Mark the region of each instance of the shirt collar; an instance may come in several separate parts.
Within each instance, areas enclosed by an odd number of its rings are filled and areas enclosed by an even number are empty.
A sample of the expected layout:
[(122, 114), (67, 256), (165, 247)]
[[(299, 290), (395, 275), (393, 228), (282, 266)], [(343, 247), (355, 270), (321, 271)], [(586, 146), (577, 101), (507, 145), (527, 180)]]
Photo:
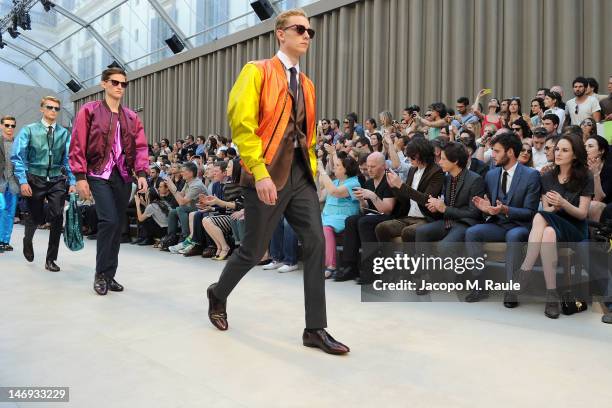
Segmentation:
[(46, 129), (48, 129), (49, 126), (52, 126), (53, 130), (55, 131), (57, 123), (57, 122), (51, 125), (47, 123), (44, 119), (45, 118), (41, 119), (41, 122), (45, 128)]
[[(512, 178), (516, 170), (518, 164), (518, 160), (514, 165), (515, 166), (511, 167), (509, 170), (505, 170), (507, 171), (509, 176)], [(504, 170), (502, 167), (502, 175)]]
[(292, 67), (295, 67), (297, 72), (298, 77), (300, 73), (299, 62), (294, 66), (291, 62), (288, 56), (283, 52), (279, 50), (277, 53), (277, 57), (278, 57), (285, 67), (286, 70), (288, 70)]

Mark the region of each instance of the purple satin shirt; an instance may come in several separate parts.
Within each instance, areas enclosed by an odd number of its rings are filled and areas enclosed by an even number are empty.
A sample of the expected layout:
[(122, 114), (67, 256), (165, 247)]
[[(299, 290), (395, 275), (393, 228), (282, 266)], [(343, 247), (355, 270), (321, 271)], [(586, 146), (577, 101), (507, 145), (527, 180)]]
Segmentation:
[(116, 167), (125, 182), (130, 182), (130, 177), (127, 171), (125, 163), (125, 157), (121, 153), (122, 151), (120, 133), (120, 123), (117, 121), (115, 136), (111, 152), (111, 155), (104, 169), (101, 174), (95, 174), (91, 171), (88, 172), (88, 176), (100, 178), (105, 180), (109, 180), (113, 170)]

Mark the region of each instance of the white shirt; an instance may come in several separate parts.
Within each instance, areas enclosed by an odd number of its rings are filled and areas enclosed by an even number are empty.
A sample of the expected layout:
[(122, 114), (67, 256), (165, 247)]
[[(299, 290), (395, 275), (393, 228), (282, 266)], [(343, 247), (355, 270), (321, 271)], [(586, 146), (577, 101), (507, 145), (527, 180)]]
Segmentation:
[(300, 85), (299, 77), (300, 73), (299, 62), (295, 65), (292, 64), (289, 58), (286, 54), (279, 50), (276, 55), (280, 60), (283, 64), (285, 66), (287, 79), (288, 83), (290, 83), (290, 79), (291, 75), (289, 69), (293, 67), (296, 69), (296, 75), (298, 87), (298, 93), (299, 91), (299, 83)]
[[(566, 115), (569, 114), (571, 125), (579, 125), (585, 119), (592, 117), (593, 112), (601, 111), (601, 106), (600, 108), (599, 102), (595, 96), (589, 96), (583, 103), (577, 104), (576, 98), (571, 99), (566, 102)], [(576, 105), (578, 108), (578, 114), (576, 114)]]
[(548, 164), (546, 153), (544, 148), (538, 151), (535, 147), (532, 147), (532, 154), (533, 164), (534, 168), (538, 170), (538, 171), (547, 164)]
[[(417, 202), (411, 199), (410, 202), (410, 209), (408, 215), (409, 217), (424, 218), (424, 216), (419, 207)], [(425, 170), (425, 168), (418, 168), (414, 175), (411, 187), (415, 190), (417, 189)]]
[[(507, 170), (506, 170), (502, 167), (500, 176), (499, 187), (501, 192), (504, 170), (508, 173), (507, 179), (506, 194), (507, 195), (511, 188), (514, 173), (515, 173), (518, 164), (518, 160), (514, 166)], [(490, 204), (495, 205), (495, 202)]]
[(41, 119), (41, 122), (45, 128), (46, 129), (48, 130), (48, 127), (51, 126), (52, 126), (53, 130), (53, 132), (55, 132), (57, 123), (54, 123), (51, 125), (44, 120), (44, 119), (45, 118)]

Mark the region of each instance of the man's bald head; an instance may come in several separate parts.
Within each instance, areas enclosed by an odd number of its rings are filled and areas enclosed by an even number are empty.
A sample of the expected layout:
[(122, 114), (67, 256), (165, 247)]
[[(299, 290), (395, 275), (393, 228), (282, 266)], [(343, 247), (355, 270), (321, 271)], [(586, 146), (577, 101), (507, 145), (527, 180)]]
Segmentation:
[(378, 180), (384, 176), (386, 164), (384, 155), (380, 152), (374, 152), (368, 155), (367, 162), (368, 171), (370, 178), (376, 179)]

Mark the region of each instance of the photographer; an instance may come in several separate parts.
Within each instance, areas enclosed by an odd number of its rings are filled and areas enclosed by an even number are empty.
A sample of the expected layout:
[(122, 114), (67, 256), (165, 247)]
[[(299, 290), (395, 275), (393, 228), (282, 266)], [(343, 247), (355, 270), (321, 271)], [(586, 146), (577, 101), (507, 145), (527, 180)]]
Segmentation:
[[(163, 201), (155, 188), (151, 188), (145, 193), (137, 193), (135, 196), (136, 210), (138, 222), (142, 232), (141, 239), (134, 243), (138, 245), (143, 246), (153, 245), (155, 239), (160, 239), (166, 235), (168, 224), (168, 216), (170, 209), (169, 205)], [(144, 212), (142, 212), (141, 205), (145, 207)]]

